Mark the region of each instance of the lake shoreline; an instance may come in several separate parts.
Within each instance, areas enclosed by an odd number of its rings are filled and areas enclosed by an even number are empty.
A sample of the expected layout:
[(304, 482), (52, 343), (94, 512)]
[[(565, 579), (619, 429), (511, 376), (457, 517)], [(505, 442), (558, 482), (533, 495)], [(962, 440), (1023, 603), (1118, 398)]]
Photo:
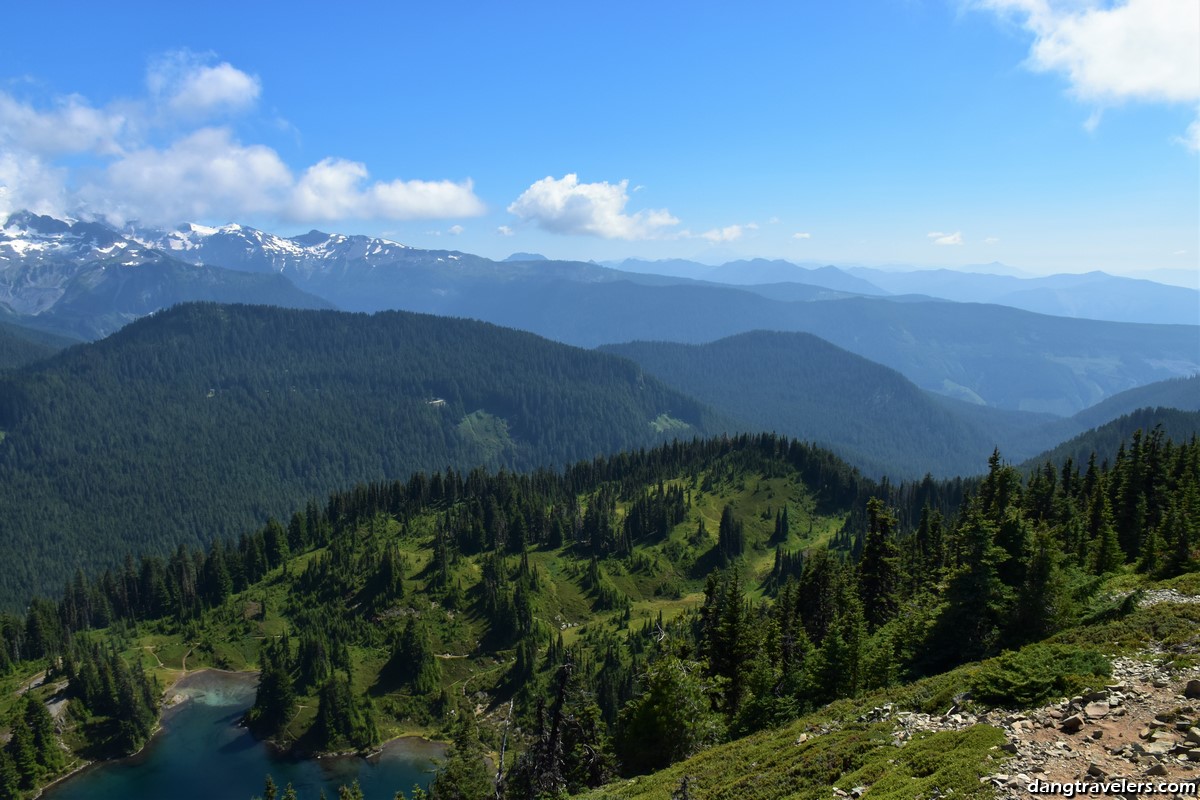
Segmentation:
[[(194, 709), (212, 706), (223, 709), (218, 716), (227, 735), (247, 744), (234, 747), (234, 754), (254, 741), (269, 762), (264, 764), (265, 771), (278, 770), (275, 775), (308, 775), (310, 781), (332, 780), (329, 775), (341, 775), (348, 784), (361, 769), (391, 775), (400, 764), (414, 764), (417, 772), (409, 772), (396, 786), (412, 780), (424, 785), (429, 770), (446, 756), (449, 745), (418, 734), (406, 733), (394, 737), (369, 751), (302, 754), (269, 740), (257, 739), (241, 721), (252, 701), (258, 672), (205, 668), (166, 676), (160, 707), (161, 714), (153, 732), (138, 751), (119, 758), (103, 758), (80, 763), (40, 788), (35, 796), (75, 798), (83, 787), (101, 786), (96, 777), (81, 777), (92, 770), (120, 764), (118, 769), (137, 768), (144, 763), (154, 763), (163, 758), (162, 747), (172, 751), (179, 749), (179, 736), (191, 736), (197, 728), (193, 723)], [(234, 739), (223, 739), (225, 745), (233, 744)]]
[[(278, 757), (296, 760), (319, 760), (335, 758), (363, 758), (369, 760), (397, 750), (402, 750), (416, 754), (434, 753), (430, 758), (445, 757), (450, 742), (441, 741), (416, 733), (405, 733), (387, 740), (367, 750), (325, 751), (302, 751), (271, 738), (256, 738), (270, 748)], [(186, 694), (187, 686), (180, 686), (191, 679), (207, 674), (218, 674), (248, 684), (252, 678), (256, 680), (260, 672), (247, 670), (227, 670), (214, 667), (205, 667), (179, 675), (163, 692), (163, 714), (193, 699)], [(162, 728), (161, 720), (151, 738)], [(245, 727), (244, 722), (238, 722), (239, 727)]]

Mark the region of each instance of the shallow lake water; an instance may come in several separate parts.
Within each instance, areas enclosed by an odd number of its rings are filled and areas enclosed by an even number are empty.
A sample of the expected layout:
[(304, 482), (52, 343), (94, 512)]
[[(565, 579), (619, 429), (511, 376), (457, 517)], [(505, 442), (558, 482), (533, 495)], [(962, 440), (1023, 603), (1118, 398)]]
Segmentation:
[(290, 781), (301, 800), (316, 800), (323, 789), (330, 800), (336, 800), (338, 785), (358, 780), (367, 800), (391, 800), (398, 789), (408, 794), (414, 785), (428, 786), (435, 761), (445, 753), (441, 745), (413, 737), (388, 743), (382, 753), (369, 759), (350, 757), (298, 760), (280, 756), (237, 724), (253, 701), (256, 676), (206, 671), (189, 675), (174, 688), (188, 699), (164, 712), (161, 730), (141, 753), (126, 759), (95, 765), (46, 791), (46, 800), (245, 800), (262, 795), (266, 774), (272, 774), (280, 793)]

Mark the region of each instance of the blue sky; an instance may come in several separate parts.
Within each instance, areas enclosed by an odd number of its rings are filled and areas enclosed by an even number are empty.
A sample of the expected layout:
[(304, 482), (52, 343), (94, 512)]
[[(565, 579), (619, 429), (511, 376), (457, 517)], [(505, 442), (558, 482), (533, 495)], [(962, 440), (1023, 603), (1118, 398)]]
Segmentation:
[(1105, 4), (1074, 0), (879, 0), (872, 2), (751, 4), (701, 3), (375, 4), (335, 12), (321, 4), (121, 4), (118, 12), (103, 4), (6, 8), (9, 36), (0, 54), (0, 213), (18, 207), (160, 222), (247, 223), (283, 234), (316, 228), (387, 236), (415, 246), (458, 249), (499, 258), (517, 250), (578, 259), (764, 256), (833, 263), (955, 265), (1000, 261), (1037, 273), (1098, 269), (1127, 274), (1199, 267), (1200, 232), (1200, 5), (1193, 0), (1133, 0)]

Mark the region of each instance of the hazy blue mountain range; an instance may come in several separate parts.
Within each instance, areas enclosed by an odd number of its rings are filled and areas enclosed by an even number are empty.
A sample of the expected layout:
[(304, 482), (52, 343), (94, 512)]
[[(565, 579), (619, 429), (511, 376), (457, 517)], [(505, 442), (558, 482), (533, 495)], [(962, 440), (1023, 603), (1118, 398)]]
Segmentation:
[[(801, 284), (868, 296), (920, 296), (963, 302), (990, 303), (1058, 316), (1127, 322), (1200, 324), (1200, 293), (1196, 289), (1113, 275), (1098, 271), (1037, 277), (1000, 263), (970, 265), (954, 269), (840, 267), (761, 259), (733, 261), (717, 266), (681, 259), (654, 261), (628, 259), (606, 265), (634, 274), (661, 274), (702, 281), (742, 286)], [(775, 291), (763, 290), (759, 293), (778, 299), (792, 299)]]
[(850, 273), (894, 294), (922, 294), (962, 302), (994, 303), (1052, 315), (1116, 321), (1192, 324), (1200, 324), (1200, 291), (1143, 280), (1110, 275), (1101, 271), (1022, 278), (1012, 276), (952, 270), (887, 271), (867, 268), (850, 268)]
[[(1000, 306), (935, 301), (912, 296), (870, 297), (846, 293), (846, 287), (863, 288), (862, 280), (834, 268), (808, 270), (782, 262), (744, 262), (771, 279), (788, 270), (835, 286), (790, 282), (737, 287), (670, 276), (624, 272), (585, 262), (541, 261), (496, 262), (463, 252), (420, 250), (382, 239), (317, 232), (285, 238), (237, 225), (211, 228), (187, 224), (173, 231), (127, 230), (125, 237), (95, 224), (76, 235), (76, 224), (45, 234), (76, 243), (64, 259), (39, 256), (50, 271), (69, 276), (88, 268), (93, 276), (78, 290), (67, 280), (51, 280), (41, 288), (54, 294), (53, 308), (27, 300), (24, 313), (44, 327), (54, 325), (93, 337), (105, 334), (133, 317), (190, 297), (301, 306), (325, 302), (349, 311), (400, 309), (487, 320), (583, 347), (632, 340), (702, 343), (756, 329), (808, 332), (900, 372), (920, 387), (970, 402), (1002, 408), (1070, 415), (1123, 390), (1200, 370), (1200, 338), (1196, 326), (1141, 325), (1058, 318)], [(108, 249), (120, 265), (137, 251), (139, 270), (106, 274), (94, 251)], [(27, 265), (33, 246), (11, 222), (5, 230), (11, 252), (25, 248), (21, 263)], [(240, 284), (221, 267), (239, 271), (245, 284)], [(207, 266), (189, 272), (182, 262)], [(41, 217), (43, 226), (67, 225)]]
[[(604, 346), (602, 350), (631, 358), (655, 377), (721, 412), (757, 428), (819, 443), (870, 475), (897, 478), (919, 477), (928, 472), (939, 478), (983, 473), (993, 449), (999, 448), (1006, 459), (1017, 463), (1045, 450), (1049, 442), (1058, 442), (1147, 405), (1193, 410), (1200, 407), (1200, 378), (1175, 379), (1124, 392), (1069, 418), (971, 405), (922, 390), (897, 372), (846, 351), (810, 334), (756, 331), (701, 345), (649, 342)], [(1126, 438), (1134, 428), (1119, 432)]]
[(859, 355), (898, 370), (918, 386), (972, 402), (1002, 408), (1070, 415), (1118, 392), (1158, 380), (1190, 374), (1200, 368), (1200, 337), (1195, 327), (1102, 322), (1051, 317), (1000, 306), (927, 301), (899, 303), (877, 298), (855, 298), (817, 302), (780, 302), (738, 290), (693, 285), (647, 286), (621, 282), (586, 285), (562, 280), (538, 286), (497, 286), (493, 292), (463, 298), (459, 313), (533, 331), (553, 339), (588, 346), (632, 340), (701, 343), (756, 329), (808, 332)]
[(842, 292), (878, 296), (891, 294), (867, 281), (831, 265), (808, 266), (782, 260), (753, 259), (733, 261), (717, 266), (681, 259), (669, 259), (650, 261), (635, 259), (627, 259), (619, 262), (609, 262), (605, 265), (621, 271), (634, 274), (660, 274), (699, 281), (744, 286), (753, 285), (798, 283)]

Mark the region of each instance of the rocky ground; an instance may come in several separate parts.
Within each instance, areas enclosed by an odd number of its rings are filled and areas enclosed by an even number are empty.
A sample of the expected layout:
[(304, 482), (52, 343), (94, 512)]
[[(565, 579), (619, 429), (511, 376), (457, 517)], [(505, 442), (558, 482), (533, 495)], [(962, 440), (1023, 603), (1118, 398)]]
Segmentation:
[[(1200, 630), (1195, 639), (1168, 650), (1159, 646), (1132, 657), (1114, 658), (1112, 675), (1108, 685), (1044, 707), (1022, 711), (993, 710), (977, 714), (953, 708), (942, 716), (897, 711), (889, 704), (874, 710), (861, 721), (893, 720), (896, 726), (895, 744), (901, 745), (920, 731), (958, 730), (977, 724), (989, 724), (1004, 730), (1009, 738), (1003, 749), (1012, 756), (1003, 762), (1003, 772), (982, 779), (995, 785), (999, 797), (1028, 799), (1036, 795), (1027, 788), (1032, 782), (1096, 784), (1115, 781), (1188, 784), (1179, 792), (1111, 792), (1106, 796), (1130, 798), (1197, 799), (1200, 782), (1200, 667), (1175, 667), (1177, 656), (1200, 654)], [(1200, 596), (1183, 595), (1170, 589), (1146, 592), (1139, 604), (1176, 603), (1200, 603)], [(839, 793), (854, 798), (854, 793)]]
[[(1114, 659), (1111, 683), (1087, 694), (1024, 713), (999, 714), (999, 720), (981, 717), (979, 721), (1000, 725), (1010, 736), (1004, 748), (1014, 756), (1004, 764), (1006, 772), (988, 778), (998, 787), (1001, 798), (1029, 798), (1028, 785), (1034, 782), (1104, 783), (1122, 779), (1144, 783), (1190, 783), (1190, 791), (1126, 793), (1112, 796), (1135, 797), (1195, 798), (1200, 780), (1200, 666), (1177, 670), (1172, 663), (1177, 656), (1200, 653), (1200, 631), (1197, 637), (1168, 651), (1158, 646), (1134, 657)], [(1152, 590), (1142, 595), (1141, 606), (1163, 603), (1200, 603), (1200, 596), (1183, 595), (1173, 590)]]

